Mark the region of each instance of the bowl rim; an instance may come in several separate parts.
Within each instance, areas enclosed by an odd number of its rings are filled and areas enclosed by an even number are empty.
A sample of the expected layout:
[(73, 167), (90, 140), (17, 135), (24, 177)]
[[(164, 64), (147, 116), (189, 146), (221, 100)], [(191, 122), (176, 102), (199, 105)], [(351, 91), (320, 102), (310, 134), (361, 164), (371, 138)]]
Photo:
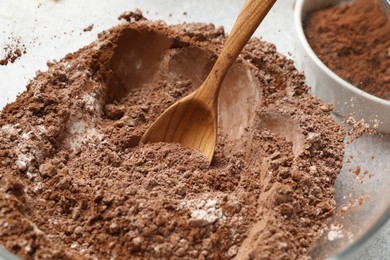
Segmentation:
[[(294, 24), (297, 36), (299, 42), (305, 50), (308, 57), (319, 69), (343, 87), (353, 92), (354, 94), (367, 99), (373, 102), (376, 102), (385, 109), (390, 108), (390, 100), (386, 100), (367, 93), (343, 79), (325, 65), (314, 52), (308, 42), (304, 33), (302, 19), (303, 21), (303, 5), (307, 0), (296, 0), (294, 8)], [(390, 205), (366, 233), (356, 240), (351, 243), (346, 247), (337, 252), (336, 255), (329, 257), (328, 259), (334, 260), (347, 258), (352, 256), (360, 250), (389, 220), (390, 222)]]
[(294, 24), (296, 29), (297, 37), (298, 35), (298, 40), (302, 45), (311, 61), (313, 61), (323, 72), (345, 88), (351, 91), (356, 95), (360, 96), (373, 102), (379, 103), (381, 105), (388, 107), (390, 107), (390, 100), (386, 100), (373, 95), (366, 92), (360, 89), (342, 78), (326, 66), (315, 53), (308, 42), (305, 35), (302, 22), (303, 14), (302, 10), (304, 3), (308, 0), (297, 0), (295, 4), (294, 11)]
[(384, 4), (388, 11), (390, 11), (390, 0), (383, 0), (383, 4)]

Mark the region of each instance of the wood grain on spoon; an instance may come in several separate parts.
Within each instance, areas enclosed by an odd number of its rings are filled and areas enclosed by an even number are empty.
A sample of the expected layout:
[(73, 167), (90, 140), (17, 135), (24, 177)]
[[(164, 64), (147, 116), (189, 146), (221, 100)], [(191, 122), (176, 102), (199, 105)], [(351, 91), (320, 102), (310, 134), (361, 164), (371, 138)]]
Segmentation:
[(178, 101), (161, 114), (142, 137), (141, 142), (144, 143), (167, 142), (178, 143), (185, 147), (199, 150), (206, 155), (210, 162), (212, 159), (217, 139), (217, 104), (219, 91), (224, 78), (229, 69), (234, 62), (245, 45), (276, 1), (277, 0), (247, 0), (244, 5), (222, 50), (217, 60), (203, 84), (194, 92)]

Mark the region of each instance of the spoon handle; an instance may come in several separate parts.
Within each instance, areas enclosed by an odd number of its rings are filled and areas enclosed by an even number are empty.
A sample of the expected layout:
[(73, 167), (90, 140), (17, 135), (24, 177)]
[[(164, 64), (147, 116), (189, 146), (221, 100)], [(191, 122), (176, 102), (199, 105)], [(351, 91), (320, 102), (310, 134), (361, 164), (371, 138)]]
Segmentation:
[(207, 88), (209, 98), (211, 98), (210, 103), (217, 99), (221, 84), (227, 72), (236, 59), (243, 48), (274, 4), (277, 0), (247, 0), (244, 5), (222, 50), (217, 60), (203, 85), (205, 92)]

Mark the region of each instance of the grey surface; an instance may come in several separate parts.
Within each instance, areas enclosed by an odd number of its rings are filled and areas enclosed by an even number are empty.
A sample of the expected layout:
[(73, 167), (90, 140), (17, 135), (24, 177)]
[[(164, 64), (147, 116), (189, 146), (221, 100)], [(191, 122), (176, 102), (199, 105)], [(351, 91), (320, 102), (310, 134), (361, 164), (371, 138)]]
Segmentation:
[[(149, 19), (162, 19), (168, 23), (189, 22), (211, 22), (217, 25), (223, 25), (228, 33), (231, 28), (244, 0), (238, 0), (213, 1), (207, 0), (142, 0), (117, 0), (113, 1), (99, 0), (0, 0), (0, 47), (12, 42), (7, 37), (20, 39), (26, 46), (27, 54), (23, 56), (14, 63), (8, 66), (0, 66), (0, 108), (9, 102), (13, 101), (18, 93), (24, 91), (28, 80), (32, 78), (37, 70), (46, 70), (46, 60), (60, 59), (67, 53), (76, 50), (94, 40), (99, 32), (118, 23), (117, 17), (124, 11), (140, 8)], [(294, 53), (293, 0), (279, 0), (255, 35), (276, 44), (279, 51), (292, 58), (289, 53)], [(352, 259), (390, 259), (390, 224), (385, 225)], [(390, 142), (387, 138), (385, 141), (374, 141), (374, 146), (375, 153), (384, 154), (382, 158), (386, 163), (389, 159), (387, 147)], [(371, 145), (373, 141), (369, 138), (351, 147), (352, 150)], [(82, 30), (91, 24), (95, 24), (93, 30), (86, 33)], [(385, 145), (375, 146), (375, 142), (385, 142)], [(389, 175), (388, 167), (381, 174)], [(369, 211), (370, 205), (366, 205)]]
[(390, 221), (388, 221), (386, 225), (363, 247), (357, 254), (354, 258), (356, 260), (366, 260), (371, 259), (386, 260), (390, 259)]
[(386, 8), (387, 8), (388, 14), (390, 14), (390, 0), (382, 0), (383, 3)]
[(1, 246), (0, 247), (0, 260), (20, 260), (20, 258), (12, 254), (7, 251)]

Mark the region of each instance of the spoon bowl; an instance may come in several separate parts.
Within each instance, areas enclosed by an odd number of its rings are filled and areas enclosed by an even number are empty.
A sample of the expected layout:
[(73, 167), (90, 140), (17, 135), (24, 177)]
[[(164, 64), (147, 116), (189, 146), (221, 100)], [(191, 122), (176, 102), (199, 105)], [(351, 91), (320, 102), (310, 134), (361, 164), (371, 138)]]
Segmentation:
[(216, 117), (217, 119), (216, 109), (210, 108), (207, 103), (203, 102), (197, 98), (198, 91), (195, 91), (164, 111), (143, 136), (141, 142), (146, 143), (164, 142), (179, 143), (183, 146), (195, 149), (198, 149), (211, 161), (216, 144), (217, 134)]

